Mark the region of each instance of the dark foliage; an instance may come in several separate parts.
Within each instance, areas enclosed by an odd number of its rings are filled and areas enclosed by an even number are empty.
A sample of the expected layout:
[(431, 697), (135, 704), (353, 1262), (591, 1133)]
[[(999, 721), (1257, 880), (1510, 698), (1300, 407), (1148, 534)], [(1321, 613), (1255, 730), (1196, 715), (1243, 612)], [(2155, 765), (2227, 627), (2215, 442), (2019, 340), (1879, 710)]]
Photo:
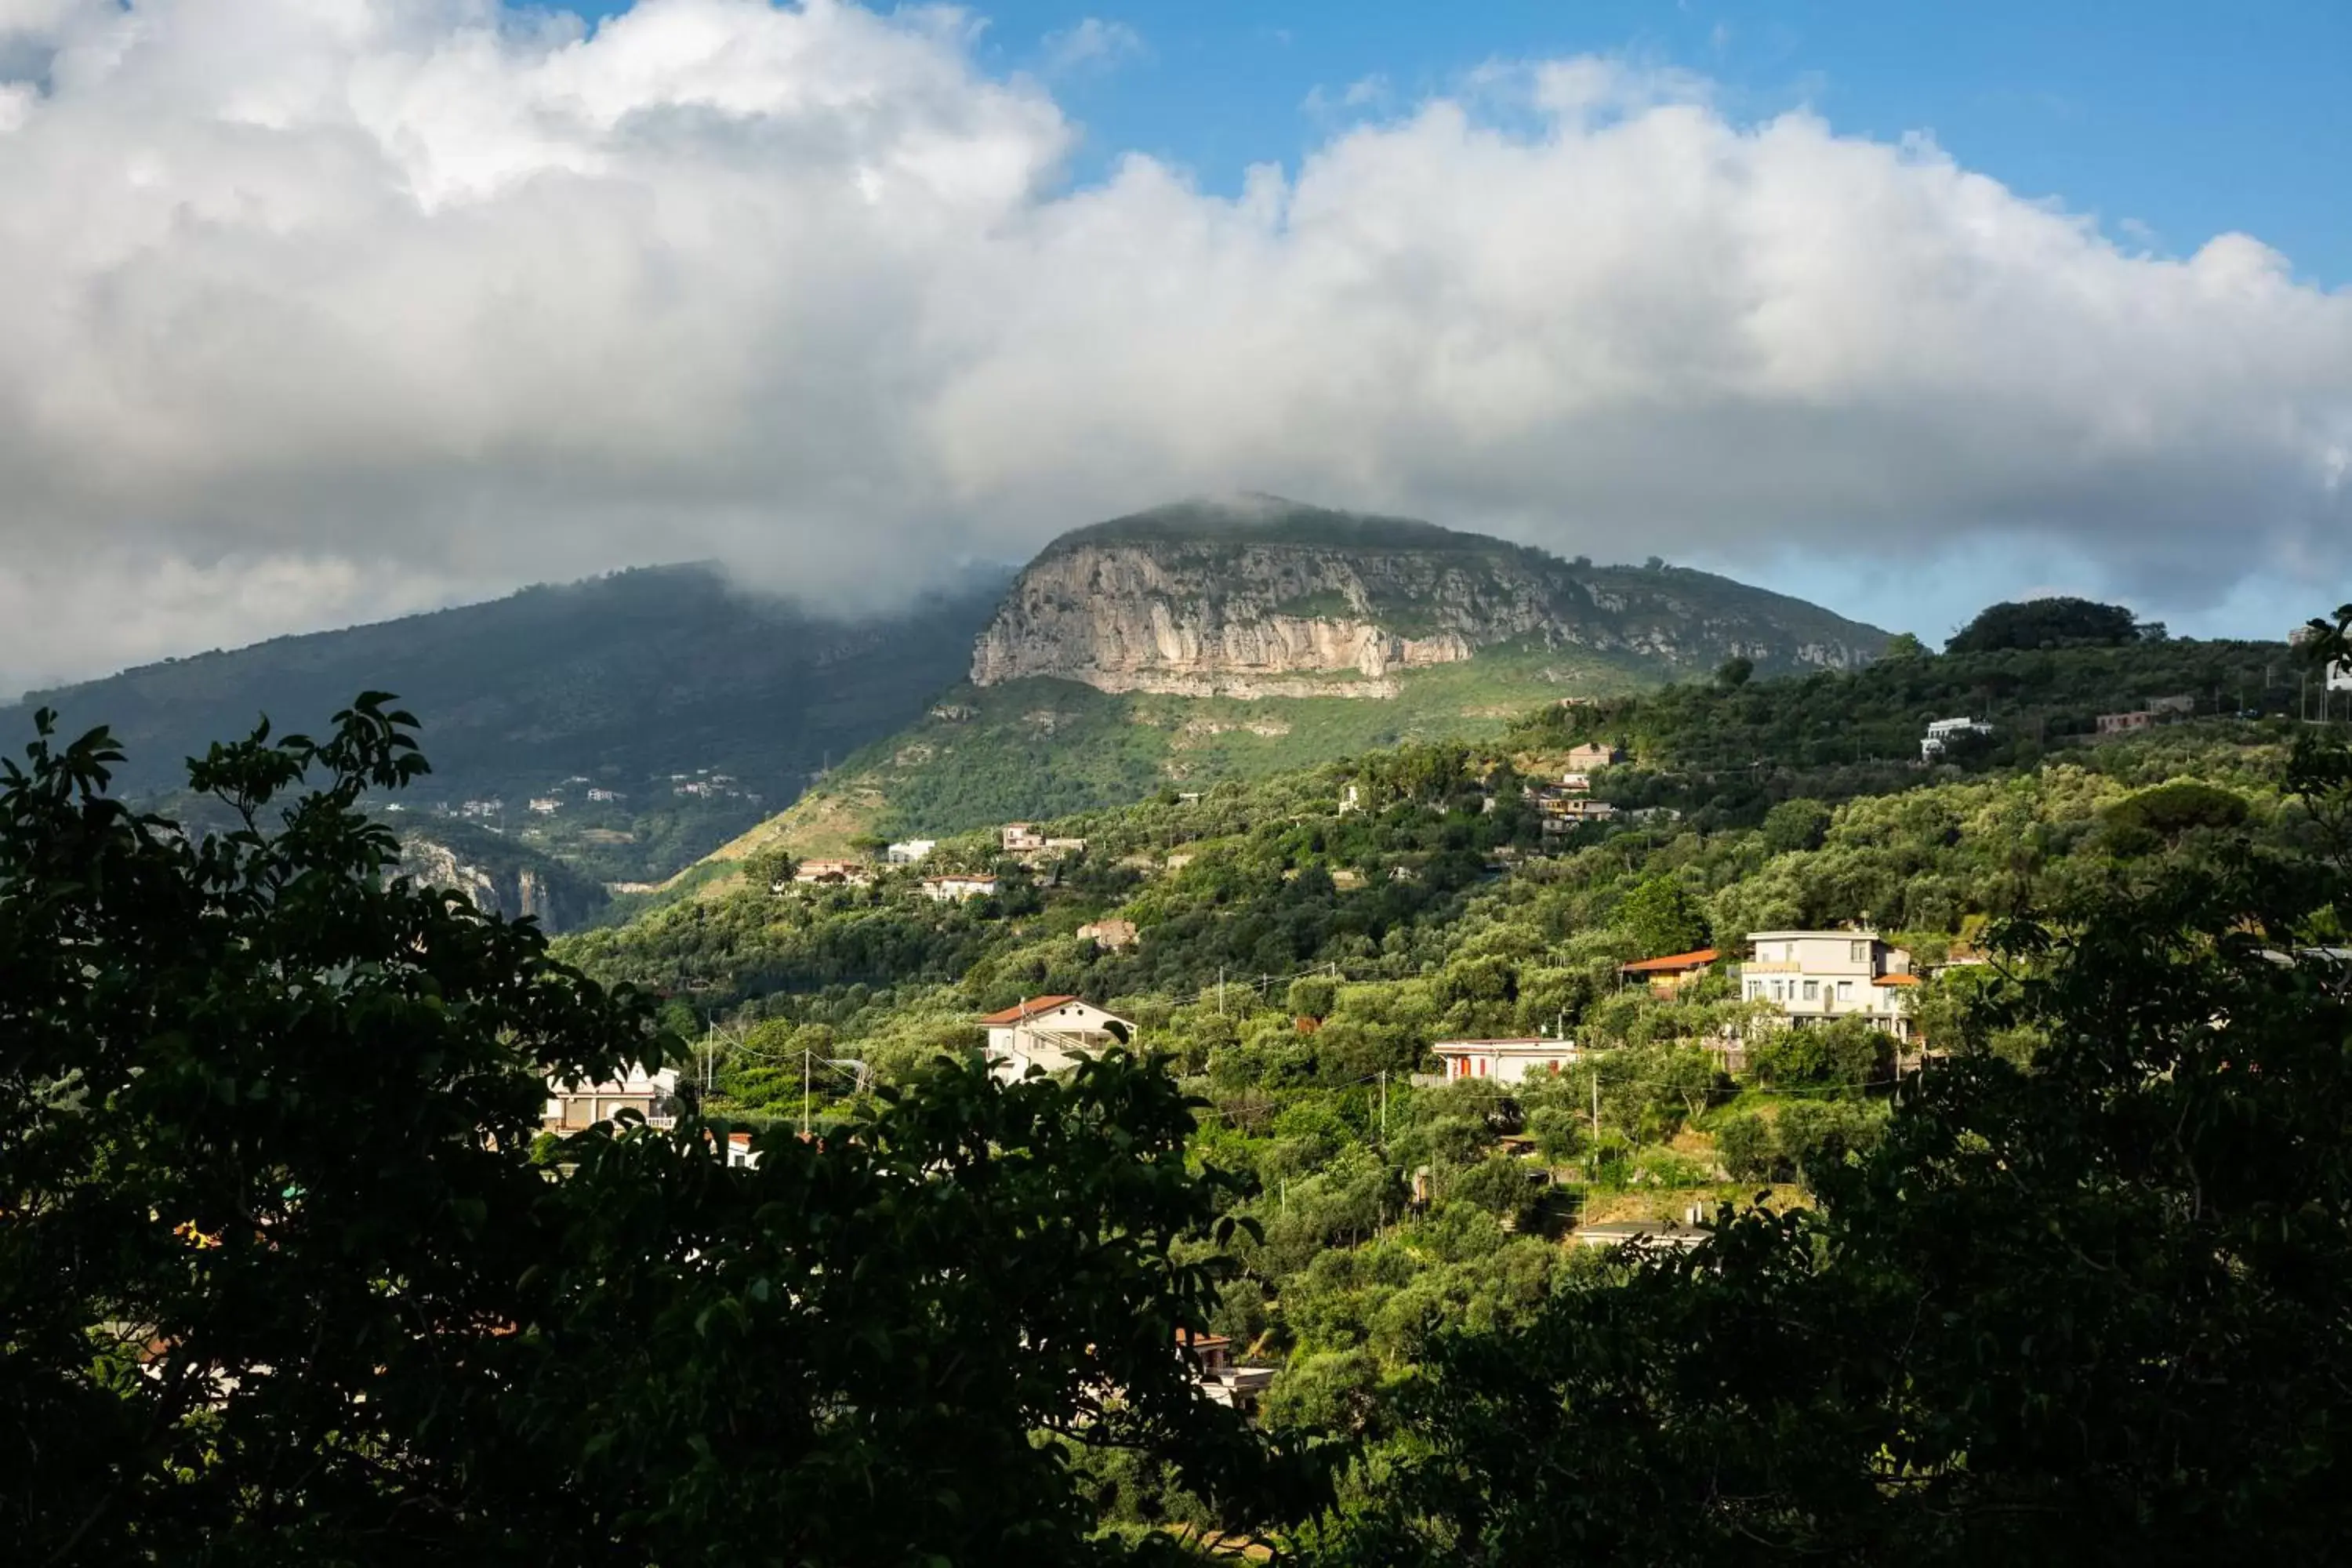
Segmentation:
[(1945, 651), (1954, 654), (1988, 653), (2012, 649), (2028, 650), (2089, 645), (2112, 646), (2137, 641), (2141, 633), (2129, 608), (2064, 596), (2054, 596), (2021, 602), (2006, 602), (1989, 606), (1949, 639)]
[(1202, 1258), (1223, 1185), (1185, 1169), (1192, 1109), (1160, 1069), (1118, 1055), (1063, 1082), (996, 1086), (974, 1065), (942, 1065), (816, 1143), (771, 1133), (751, 1170), (722, 1162), (713, 1127), (600, 1126), (551, 1148), (536, 1137), (547, 1076), (597, 1079), (671, 1051), (639, 999), (606, 994), (548, 955), (541, 933), (390, 875), (398, 847), (358, 805), (420, 772), (406, 716), (364, 696), (323, 742), (263, 734), (209, 752), (190, 774), (240, 826), (205, 837), (131, 813), (103, 793), (116, 752), (102, 731), (60, 749), (44, 738), (0, 780), (0, 1528), (13, 1563), (1093, 1562), (1116, 1557), (1055, 1444), (1130, 1449), (1207, 1495), (1250, 1503), (1264, 1469), (1237, 1420), (1197, 1394), (1173, 1338), (1207, 1327), (1223, 1264)]

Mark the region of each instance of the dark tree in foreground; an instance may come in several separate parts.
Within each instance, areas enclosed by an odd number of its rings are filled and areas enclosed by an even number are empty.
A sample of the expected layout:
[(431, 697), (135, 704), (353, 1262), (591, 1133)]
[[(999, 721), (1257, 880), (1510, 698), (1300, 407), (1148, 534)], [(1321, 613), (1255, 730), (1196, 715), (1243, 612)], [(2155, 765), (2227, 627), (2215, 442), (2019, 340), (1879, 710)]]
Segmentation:
[(422, 771), (404, 716), (364, 697), (322, 742), (257, 734), (192, 764), (191, 785), (225, 802), (241, 828), (199, 840), (107, 798), (108, 739), (38, 742), (0, 778), (0, 1534), (8, 1562), (627, 1563), (1079, 1562), (1106, 1556), (1051, 1440), (1132, 1446), (1206, 1490), (1237, 1491), (1256, 1455), (1235, 1419), (1197, 1395), (1172, 1346), (1176, 1329), (1205, 1327), (1215, 1275), (1178, 1248), (1210, 1221), (1215, 1191), (1182, 1167), (1189, 1109), (1163, 1073), (1125, 1058), (1008, 1090), (952, 1065), (819, 1146), (772, 1136), (755, 1171), (727, 1167), (703, 1127), (599, 1129), (573, 1140), (557, 1171), (530, 1163), (548, 1074), (596, 1078), (665, 1053), (642, 1000), (607, 994), (549, 957), (539, 931), (394, 876), (398, 847), (359, 802)]
[[(1929, 1073), (1870, 1151), (1808, 1176), (1824, 1200), (1821, 1212), (1732, 1216), (1697, 1250), (1634, 1263), (1618, 1282), (1568, 1292), (1523, 1332), (1445, 1338), (1408, 1403), (1406, 1436), (1367, 1458), (1311, 1544), (1328, 1563), (1741, 1563), (1763, 1561), (2053, 1563), (2337, 1559), (2352, 1526), (2352, 969), (2344, 952), (2352, 887), (2341, 858), (2271, 862), (2248, 850), (2090, 899), (2003, 933), (2019, 974), (1995, 1023), (2032, 1026), (2045, 1043), (2028, 1067), (1972, 1051)], [(2352, 757), (2305, 746), (2292, 771), (2322, 838), (2352, 805)]]

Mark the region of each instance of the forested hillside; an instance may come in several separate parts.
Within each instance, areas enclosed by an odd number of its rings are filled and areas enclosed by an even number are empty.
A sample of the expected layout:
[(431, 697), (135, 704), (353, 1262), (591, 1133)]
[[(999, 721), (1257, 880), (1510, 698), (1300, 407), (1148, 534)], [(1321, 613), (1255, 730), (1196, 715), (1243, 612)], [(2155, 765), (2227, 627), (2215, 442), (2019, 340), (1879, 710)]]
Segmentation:
[[(106, 795), (107, 745), (43, 743), (0, 782), (0, 930), (15, 1061), (0, 1181), (16, 1197), (0, 1268), (8, 1525), (48, 1558), (167, 1556), (186, 1539), (273, 1560), (658, 1561), (688, 1537), (732, 1560), (903, 1561), (1169, 1562), (1272, 1542), (1314, 1568), (1573, 1562), (2117, 1563), (2264, 1553), (2326, 1561), (2352, 1521), (2334, 1422), (2349, 1375), (2352, 752), (2342, 725), (2196, 717), (2020, 762), (1965, 750), (1873, 793), (1797, 729), (1727, 796), (1557, 826), (1568, 736), (1547, 712), (1495, 744), (1422, 743), (1054, 823), (1059, 847), (1012, 856), (973, 833), (866, 886), (798, 884), (771, 850), (744, 884), (558, 942), (395, 877), (398, 841), (357, 807), (421, 772), (400, 717), (362, 701), (320, 742), (242, 743), (205, 760), (188, 784), (252, 826), (214, 837), (156, 826)], [(1748, 932), (1869, 924), (1897, 953), (1909, 1030), (1778, 1016)], [(1002, 1085), (978, 1062), (982, 1012), (1069, 994), (1112, 1008), (1138, 1047)], [(677, 1124), (534, 1131), (548, 1084), (677, 1066)], [(1516, 1035), (1551, 1058), (1524, 1082), (1433, 1079), (1433, 1043)], [(1643, 752), (1694, 745), (1716, 697), (1670, 691), (1643, 711)], [(1579, 763), (1595, 800), (1654, 790), (1643, 756)], [(919, 876), (992, 871), (992, 893), (935, 902)], [(1742, 696), (1814, 715), (1826, 689), (1798, 682)], [(2315, 650), (2341, 657), (2352, 606)]]
[[(435, 769), (399, 802), (414, 818), (482, 802), (474, 820), (595, 879), (628, 881), (663, 877), (790, 802), (820, 769), (909, 721), (961, 673), (1003, 579), (984, 574), (961, 591), (879, 618), (845, 617), (735, 587), (712, 567), (683, 566), (627, 572), (577, 584), (535, 587), (499, 601), (172, 660), (62, 689), (32, 693), (0, 714), (0, 732), (14, 748), (38, 706), (58, 709), (66, 727), (108, 722), (129, 753), (116, 787), (135, 795), (164, 796), (181, 781), (181, 762), (221, 737), (246, 733), (265, 714), (279, 725), (316, 721), (365, 689), (391, 690), (421, 721)], [(552, 813), (533, 814), (533, 797), (561, 801)]]

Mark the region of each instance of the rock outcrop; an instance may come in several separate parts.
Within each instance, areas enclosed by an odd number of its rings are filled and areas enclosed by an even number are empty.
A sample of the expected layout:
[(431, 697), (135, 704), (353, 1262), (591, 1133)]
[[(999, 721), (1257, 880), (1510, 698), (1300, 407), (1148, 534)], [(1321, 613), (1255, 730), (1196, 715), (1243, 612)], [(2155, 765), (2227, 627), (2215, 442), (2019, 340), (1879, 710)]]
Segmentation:
[(553, 861), (537, 864), (513, 857), (500, 857), (511, 863), (491, 865), (419, 832), (403, 837), (400, 870), (414, 880), (458, 891), (482, 911), (515, 919), (534, 918), (546, 931), (561, 931), (586, 922), (604, 901), (603, 891)]
[(1360, 518), (1260, 497), (1239, 503), (1188, 503), (1076, 531), (1053, 543), (1021, 575), (975, 646), (971, 679), (979, 687), (1039, 676), (1077, 680), (1109, 692), (1147, 691), (1201, 697), (1395, 696), (1399, 672), (1468, 660), (1481, 649), (1512, 642), (1622, 653), (1673, 671), (1746, 656), (1761, 668), (1850, 668), (1873, 657), (1887, 635), (1792, 599), (1680, 568), (1590, 567), (1505, 542), (1402, 520)]

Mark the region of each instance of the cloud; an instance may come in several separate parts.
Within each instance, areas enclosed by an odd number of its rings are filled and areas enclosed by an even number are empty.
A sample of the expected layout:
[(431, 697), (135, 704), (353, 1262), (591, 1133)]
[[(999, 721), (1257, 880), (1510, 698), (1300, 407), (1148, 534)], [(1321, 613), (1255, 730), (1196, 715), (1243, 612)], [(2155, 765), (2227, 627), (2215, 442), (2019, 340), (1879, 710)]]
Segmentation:
[(1104, 70), (1144, 54), (1147, 48), (1140, 33), (1127, 24), (1088, 16), (1069, 29), (1046, 34), (1043, 41), (1048, 69), (1056, 74), (1068, 74), (1082, 70)]
[[(595, 28), (481, 0), (0, 0), (0, 673), (28, 679), (649, 560), (717, 554), (757, 578), (845, 604), (904, 595), (960, 557), (1017, 558), (1071, 525), (1182, 493), (1249, 487), (1496, 529), (1571, 553), (1742, 561), (1906, 562), (1922, 582), (1953, 552), (2012, 549), (2020, 584), (2049, 575), (2036, 553), (2080, 563), (2168, 619), (2225, 600), (2255, 571), (2337, 595), (2352, 525), (2352, 295), (2312, 288), (2253, 237), (2223, 234), (2183, 258), (2124, 253), (2085, 219), (1964, 169), (1929, 142), (1856, 139), (1806, 113), (1737, 122), (1692, 79), (1594, 59), (1508, 63), (1379, 122), (1339, 129), (1294, 168), (1258, 167), (1229, 198), (1141, 155), (1084, 188), (1066, 179), (1076, 131), (1041, 84), (982, 72), (966, 14), (735, 0), (649, 0)], [(1899, 623), (1899, 603), (1841, 606)]]

